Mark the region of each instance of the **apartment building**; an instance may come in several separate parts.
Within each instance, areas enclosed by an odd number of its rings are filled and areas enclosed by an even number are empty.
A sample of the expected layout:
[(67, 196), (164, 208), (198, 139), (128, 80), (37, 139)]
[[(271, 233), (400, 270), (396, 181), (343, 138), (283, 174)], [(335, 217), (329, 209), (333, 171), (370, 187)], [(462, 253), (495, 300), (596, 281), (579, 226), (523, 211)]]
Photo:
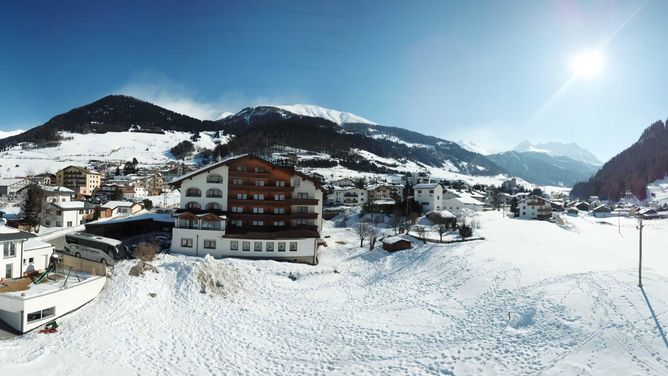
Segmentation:
[(83, 167), (75, 166), (69, 166), (56, 173), (56, 185), (63, 186), (74, 190), (77, 195), (90, 196), (101, 184), (102, 174), (90, 170)]
[(317, 180), (291, 169), (278, 166), (253, 155), (242, 155), (217, 162), (176, 179), (171, 184), (181, 191), (181, 208), (176, 213), (175, 224), (172, 237), (172, 251), (199, 256), (209, 254), (215, 257), (232, 257), (287, 260), (316, 264), (317, 260), (317, 250), (323, 221), (322, 216), (323, 192)]
[(440, 211), (442, 208), (443, 187), (438, 183), (421, 183), (413, 186), (414, 194), (414, 199), (422, 206), (423, 212), (435, 211)]

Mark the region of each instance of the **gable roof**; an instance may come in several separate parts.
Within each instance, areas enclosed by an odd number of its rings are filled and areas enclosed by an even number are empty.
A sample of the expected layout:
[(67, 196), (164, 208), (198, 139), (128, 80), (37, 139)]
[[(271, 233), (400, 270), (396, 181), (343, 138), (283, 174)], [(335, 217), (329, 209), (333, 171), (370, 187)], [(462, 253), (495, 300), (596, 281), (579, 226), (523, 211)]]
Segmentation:
[(102, 175), (102, 174), (88, 169), (84, 167), (72, 165), (70, 165), (58, 171), (58, 172), (72, 168), (76, 169), (82, 172), (87, 174)]
[(316, 188), (321, 188), (321, 182), (318, 180), (310, 176), (293, 169), (282, 167), (252, 154), (241, 154), (243, 155), (229, 157), (220, 161), (203, 167), (173, 180), (168, 184), (178, 185), (183, 181), (187, 179), (219, 167), (222, 166), (227, 165), (231, 162), (243, 159), (253, 159), (261, 161), (273, 167), (272, 168), (287, 172), (287, 173), (301, 177), (303, 179), (313, 182)]
[(101, 208), (110, 209), (114, 209), (118, 207), (131, 207), (135, 205), (139, 205), (138, 203), (127, 201), (109, 201), (100, 206)]
[(71, 210), (90, 209), (94, 207), (89, 203), (84, 201), (67, 201), (63, 202), (56, 202), (51, 204), (61, 209), (62, 210)]
[(427, 189), (434, 188), (439, 185), (441, 184), (437, 183), (420, 183), (422, 184), (417, 184), (412, 187), (415, 189)]

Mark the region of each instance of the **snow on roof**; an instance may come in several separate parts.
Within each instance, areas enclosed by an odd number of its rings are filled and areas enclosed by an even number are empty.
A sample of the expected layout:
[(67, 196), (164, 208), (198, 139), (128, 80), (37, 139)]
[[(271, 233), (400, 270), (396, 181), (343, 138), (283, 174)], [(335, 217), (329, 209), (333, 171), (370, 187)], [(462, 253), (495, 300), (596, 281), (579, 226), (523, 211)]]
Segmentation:
[(28, 251), (45, 248), (54, 246), (49, 243), (45, 242), (36, 237), (29, 239), (23, 243), (24, 251)]
[(397, 243), (401, 241), (406, 241), (411, 242), (408, 240), (397, 236), (393, 236), (391, 237), (385, 238), (381, 241), (385, 244), (393, 244)]
[(73, 193), (75, 192), (71, 189), (61, 186), (39, 186), (39, 188), (43, 191), (48, 192), (52, 192), (57, 193), (55, 192), (64, 193)]
[(467, 204), (479, 206), (483, 206), (483, 203), (476, 199), (466, 194), (460, 194), (459, 197), (453, 198), (451, 199), (456, 200), (464, 204)]
[(415, 189), (427, 189), (434, 188), (439, 185), (441, 184), (437, 183), (420, 183), (422, 184), (417, 184), (412, 187)]
[(109, 209), (114, 209), (118, 207), (131, 207), (136, 204), (136, 203), (128, 201), (109, 201), (99, 207)]
[(451, 212), (447, 210), (440, 210), (442, 211), (438, 211), (438, 212), (442, 218), (456, 218), (456, 216)]
[(593, 211), (607, 210), (608, 211), (612, 210), (606, 205), (600, 205), (593, 209)]
[(0, 186), (7, 186), (15, 184), (21, 182), (25, 180), (24, 178), (4, 178), (0, 179)]
[(65, 202), (61, 202), (53, 203), (51, 204), (55, 206), (65, 210), (82, 209), (89, 207), (90, 207), (87, 202), (81, 201), (67, 201)]

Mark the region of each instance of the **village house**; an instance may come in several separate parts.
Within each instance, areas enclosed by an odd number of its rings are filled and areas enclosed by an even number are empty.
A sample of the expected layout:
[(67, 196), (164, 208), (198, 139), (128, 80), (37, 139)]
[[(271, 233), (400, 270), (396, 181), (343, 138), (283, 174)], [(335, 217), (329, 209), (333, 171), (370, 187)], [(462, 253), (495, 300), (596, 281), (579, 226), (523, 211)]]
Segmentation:
[(143, 209), (143, 206), (139, 203), (127, 201), (109, 201), (95, 208), (98, 214), (98, 218), (107, 218), (123, 216), (129, 216), (135, 214)]
[(317, 252), (323, 220), (322, 215), (323, 192), (317, 180), (292, 169), (278, 166), (253, 155), (242, 155), (217, 162), (180, 177), (171, 183), (181, 191), (181, 207), (176, 214), (176, 221), (172, 237), (172, 251), (198, 256), (209, 254), (215, 257), (232, 257), (274, 259), (303, 262), (317, 264)]
[(327, 196), (327, 203), (331, 205), (341, 205), (353, 207), (358, 206), (364, 205), (368, 200), (368, 191), (365, 189), (353, 187), (333, 187)]
[(580, 201), (582, 202), (576, 202), (574, 206), (576, 208), (581, 211), (589, 211), (590, 207), (590, 204), (584, 201)]
[(414, 195), (414, 200), (420, 204), (424, 213), (431, 211), (441, 211), (442, 205), (443, 187), (438, 183), (424, 183), (420, 184), (413, 185)]
[(523, 199), (518, 202), (519, 213), (519, 217), (523, 219), (531, 219), (546, 220), (552, 218), (552, 207), (550, 202), (544, 198), (537, 195), (531, 195)]
[[(466, 191), (458, 191), (447, 188), (443, 193), (442, 208), (454, 212), (463, 209), (467, 209), (475, 211), (482, 211), (484, 207), (484, 203), (470, 194)], [(484, 196), (482, 196), (482, 200), (484, 200)]]
[(0, 180), (0, 196), (12, 196), (12, 197), (16, 195), (18, 191), (27, 186), (31, 183), (29, 179), (23, 178), (5, 178)]
[(0, 258), (0, 277), (9, 279), (22, 277), (26, 272), (44, 270), (48, 265), (49, 259), (53, 251), (53, 246), (47, 243), (42, 242), (33, 234), (15, 229), (10, 227), (0, 226), (0, 246), (2, 253), (2, 258)]
[(402, 250), (411, 249), (413, 244), (408, 240), (397, 236), (393, 236), (382, 239), (383, 249), (389, 252), (394, 252)]
[(55, 184), (56, 180), (56, 178), (55, 174), (47, 173), (41, 173), (43, 174), (38, 174), (31, 177), (32, 182), (33, 182), (39, 185), (44, 185), (46, 186)]
[[(48, 209), (52, 203), (68, 202), (72, 200), (75, 192), (68, 188), (59, 186), (52, 186), (34, 185), (37, 189), (37, 191), (41, 199), (41, 205), (40, 216), (42, 219), (42, 225), (45, 225), (43, 220), (46, 215)], [(30, 186), (27, 186), (20, 190), (17, 194), (21, 202), (25, 201), (27, 195), (27, 191)]]
[(611, 216), (611, 212), (612, 212), (611, 208), (606, 205), (600, 205), (598, 206), (592, 210), (592, 214), (596, 217), (607, 217)]
[(56, 185), (63, 186), (74, 190), (77, 196), (89, 196), (93, 194), (96, 189), (100, 187), (101, 183), (102, 174), (95, 172), (83, 167), (75, 166), (69, 166), (56, 173)]
[(41, 225), (49, 227), (72, 227), (84, 224), (86, 222), (93, 220), (93, 211), (94, 207), (90, 203), (83, 201), (64, 201), (60, 202), (53, 202), (48, 204), (41, 219)]
[(384, 183), (373, 186), (368, 188), (369, 200), (373, 201), (392, 202), (399, 200), (400, 202), (403, 198), (403, 193), (404, 187), (401, 185), (397, 185)]

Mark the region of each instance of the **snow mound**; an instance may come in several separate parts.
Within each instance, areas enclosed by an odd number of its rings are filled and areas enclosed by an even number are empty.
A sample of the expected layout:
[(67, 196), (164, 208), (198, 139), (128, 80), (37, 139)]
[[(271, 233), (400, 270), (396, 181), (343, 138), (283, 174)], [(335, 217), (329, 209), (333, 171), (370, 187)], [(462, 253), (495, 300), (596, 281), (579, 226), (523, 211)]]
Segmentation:
[(195, 272), (198, 280), (201, 286), (200, 292), (208, 294), (211, 296), (220, 296), (227, 297), (238, 293), (242, 291), (243, 287), (242, 283), (243, 279), (241, 274), (238, 269), (228, 263), (217, 261), (211, 256), (207, 255), (202, 262), (195, 265)]

